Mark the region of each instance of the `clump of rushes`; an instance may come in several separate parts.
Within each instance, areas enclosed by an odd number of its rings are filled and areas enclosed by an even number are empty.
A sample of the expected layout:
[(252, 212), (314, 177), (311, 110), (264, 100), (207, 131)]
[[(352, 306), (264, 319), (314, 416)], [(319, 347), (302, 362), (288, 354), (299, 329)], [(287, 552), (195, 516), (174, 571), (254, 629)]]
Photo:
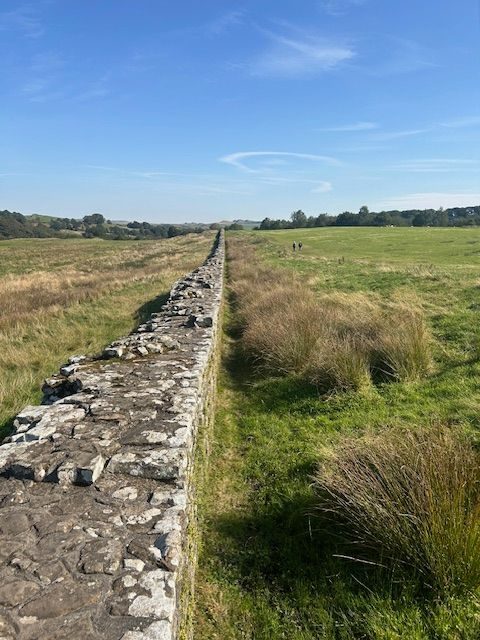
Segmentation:
[(395, 429), (381, 432), (376, 435), (345, 439), (323, 455), (315, 480), (315, 487), (321, 511), (334, 525), (340, 539), (349, 544), (349, 555), (356, 559), (381, 564), (395, 564), (413, 573), (423, 586), (437, 596), (476, 589), (480, 586), (480, 455), (464, 435), (446, 426), (436, 425), (431, 427), (413, 430)]
[(383, 301), (358, 293), (337, 293), (319, 296), (303, 286), (298, 277), (283, 269), (270, 268), (258, 262), (253, 248), (238, 242), (229, 246), (230, 269), (239, 323), (243, 331), (243, 344), (247, 352), (266, 369), (278, 373), (293, 373), (325, 390), (359, 389), (374, 382), (415, 380), (425, 374), (430, 366), (430, 337), (421, 308), (410, 300), (398, 298), (390, 301)]

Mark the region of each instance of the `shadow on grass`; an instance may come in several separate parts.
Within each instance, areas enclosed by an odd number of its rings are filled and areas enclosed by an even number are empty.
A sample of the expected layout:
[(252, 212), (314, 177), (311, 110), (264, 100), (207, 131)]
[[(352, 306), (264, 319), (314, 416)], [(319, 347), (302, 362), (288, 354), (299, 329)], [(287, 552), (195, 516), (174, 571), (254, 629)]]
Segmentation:
[(142, 305), (136, 310), (135, 315), (135, 321), (137, 325), (142, 324), (148, 320), (151, 314), (159, 312), (164, 304), (167, 302), (169, 296), (169, 292), (166, 292), (159, 295), (153, 299), (148, 301)]
[(10, 435), (13, 431), (13, 424), (15, 416), (13, 416), (9, 418), (0, 423), (0, 443), (5, 438)]
[[(269, 378), (262, 381), (244, 356), (235, 332), (227, 325), (226, 332), (232, 341), (223, 362), (227, 371), (229, 388), (240, 393), (238, 417), (240, 433), (238, 451), (244, 459), (243, 470), (247, 494), (245, 507), (215, 514), (209, 524), (214, 532), (211, 554), (228, 570), (229, 578), (254, 594), (256, 588), (269, 593), (274, 600), (280, 597), (306, 591), (316, 597), (331, 598), (332, 585), (340, 585), (348, 597), (373, 592), (387, 594), (404, 589), (405, 583), (398, 583), (391, 571), (382, 570), (378, 567), (338, 558), (337, 554), (346, 554), (336, 523), (322, 516), (317, 507), (318, 500), (313, 491), (311, 485), (316, 463), (302, 448), (302, 441), (294, 441), (295, 433), (280, 429), (277, 434), (274, 428), (265, 437), (261, 425), (271, 417), (270, 425), (282, 418), (278, 414), (298, 413), (300, 418), (304, 411), (297, 412), (297, 408), (319, 400), (318, 390), (300, 380), (289, 378)], [(298, 601), (294, 606), (302, 607)]]
[[(227, 570), (229, 580), (254, 596), (256, 592), (267, 594), (273, 603), (284, 602), (286, 609), (293, 607), (301, 612), (306, 605), (303, 595), (308, 594), (313, 601), (323, 602), (323, 606), (341, 610), (346, 602), (351, 602), (357, 597), (400, 597), (408, 592), (414, 597), (421, 597), (414, 582), (396, 567), (384, 568), (354, 560), (356, 551), (351, 546), (348, 550), (340, 541), (334, 523), (324, 520), (316, 509), (316, 501), (313, 496), (298, 492), (273, 504), (257, 501), (252, 491), (255, 506), (246, 513), (234, 511), (216, 516), (210, 524), (215, 531), (215, 539), (221, 539), (221, 544), (212, 552)], [(302, 614), (308, 618), (308, 610), (304, 610)]]
[[(135, 324), (135, 327), (147, 321), (152, 313), (158, 312), (166, 302), (169, 296), (169, 292), (165, 292), (146, 302), (136, 310), (133, 316)], [(11, 434), (13, 430), (13, 423), (16, 415), (12, 415), (0, 423), (0, 441)], [(63, 363), (59, 362), (59, 366)]]

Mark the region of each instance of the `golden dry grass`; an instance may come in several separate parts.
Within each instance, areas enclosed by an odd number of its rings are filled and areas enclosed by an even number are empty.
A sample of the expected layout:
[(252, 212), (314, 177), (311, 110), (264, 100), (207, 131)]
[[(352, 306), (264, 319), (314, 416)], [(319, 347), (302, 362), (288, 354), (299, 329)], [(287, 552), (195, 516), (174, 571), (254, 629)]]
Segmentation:
[(244, 347), (262, 366), (273, 372), (297, 374), (325, 390), (357, 389), (368, 385), (372, 382), (415, 380), (427, 373), (430, 367), (430, 337), (421, 308), (417, 300), (399, 295), (387, 300), (370, 293), (332, 293), (317, 295), (301, 279), (285, 269), (269, 267), (258, 259), (253, 248), (238, 239), (229, 240), (229, 255), (232, 285), (243, 335)]
[(96, 352), (113, 339), (130, 331), (141, 318), (143, 305), (168, 292), (175, 280), (199, 265), (206, 257), (213, 241), (213, 234), (202, 234), (151, 242), (107, 242), (96, 240), (22, 240), (0, 243), (0, 310), (0, 425), (4, 424), (27, 403), (38, 399), (38, 391), (42, 378), (50, 374), (73, 353)]

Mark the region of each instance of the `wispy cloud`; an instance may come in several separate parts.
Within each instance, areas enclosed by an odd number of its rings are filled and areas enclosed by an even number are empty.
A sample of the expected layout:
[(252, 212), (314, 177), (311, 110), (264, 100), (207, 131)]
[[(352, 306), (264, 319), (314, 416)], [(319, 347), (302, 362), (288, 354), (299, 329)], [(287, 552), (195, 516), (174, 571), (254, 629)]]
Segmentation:
[(356, 123), (348, 124), (336, 126), (326, 127), (316, 129), (316, 131), (323, 132), (346, 132), (367, 131), (377, 129), (379, 128), (379, 124), (375, 122), (358, 122)]
[(56, 52), (46, 51), (34, 55), (25, 71), (23, 82), (20, 86), (20, 92), (32, 103), (45, 103), (63, 99), (69, 101), (82, 102), (105, 97), (110, 93), (109, 81), (110, 77), (108, 73), (95, 79), (86, 78), (83, 82), (72, 83), (67, 76), (67, 61)]
[[(242, 175), (249, 177), (231, 178), (219, 173), (195, 173), (167, 171), (156, 169), (147, 169), (125, 168), (108, 165), (96, 164), (83, 165), (80, 169), (86, 169), (98, 173), (99, 179), (124, 185), (129, 182), (157, 191), (176, 191), (204, 196), (218, 194), (251, 195), (257, 192), (265, 185), (290, 188), (296, 186), (310, 193), (326, 193), (333, 190), (332, 182), (321, 179), (313, 173), (305, 175), (302, 171), (290, 171), (284, 175), (270, 172), (272, 167), (264, 167), (265, 173), (261, 170), (255, 171), (249, 168), (243, 169), (244, 165), (235, 157), (228, 156), (226, 162), (242, 169)], [(308, 161), (323, 160), (337, 164), (336, 159), (310, 154), (298, 154), (284, 152), (285, 156), (310, 160)], [(258, 152), (269, 154), (278, 152)]]
[(294, 36), (279, 35), (270, 31), (261, 30), (269, 42), (268, 47), (252, 61), (249, 66), (250, 73), (255, 76), (267, 77), (271, 76), (278, 77), (291, 77), (312, 75), (333, 70), (341, 64), (353, 58), (356, 54), (352, 47), (344, 43), (312, 35), (305, 32)]
[(311, 193), (324, 193), (332, 191), (333, 188), (331, 183), (327, 181), (320, 181), (318, 185), (311, 190)]
[(77, 102), (84, 102), (100, 98), (104, 98), (110, 94), (109, 78), (109, 74), (106, 74), (96, 80), (94, 80), (84, 86), (79, 92), (72, 95), (71, 99)]
[(111, 174), (112, 179), (123, 184), (130, 180), (137, 183), (140, 179), (143, 189), (147, 183), (150, 189), (157, 191), (178, 191), (182, 193), (187, 192), (192, 195), (204, 196), (216, 194), (248, 195), (252, 193), (252, 185), (243, 181), (235, 180), (225, 180), (222, 175), (167, 171), (155, 169), (137, 169), (91, 164), (80, 167), (105, 174)]
[(399, 139), (419, 135), (432, 130), (431, 126), (426, 128), (410, 129), (397, 131), (385, 132), (375, 134), (375, 140), (385, 141)]
[(255, 158), (276, 157), (293, 158), (325, 163), (331, 165), (339, 165), (340, 163), (337, 159), (329, 156), (302, 153), (279, 151), (248, 151), (232, 153), (218, 159), (222, 162), (228, 164), (248, 173), (257, 173), (263, 170), (254, 169), (246, 164), (247, 160)]
[(262, 183), (276, 185), (284, 185), (303, 184), (311, 186), (310, 191), (312, 193), (325, 193), (333, 190), (332, 182), (316, 179), (306, 178), (299, 176), (290, 177), (292, 175), (286, 176), (264, 175), (260, 175), (255, 177), (257, 181)]
[(472, 116), (466, 116), (451, 120), (440, 123), (442, 127), (453, 128), (464, 128), (471, 127), (480, 126), (480, 115), (476, 115)]
[(320, 0), (319, 4), (320, 8), (324, 10), (328, 14), (334, 16), (341, 16), (348, 12), (351, 8), (365, 4), (366, 0)]
[(363, 70), (369, 75), (376, 77), (382, 77), (405, 74), (434, 68), (438, 66), (436, 59), (436, 53), (429, 48), (422, 44), (409, 39), (389, 36), (385, 38), (378, 38), (375, 60), (369, 67)]
[(25, 78), (19, 90), (32, 102), (46, 102), (53, 99), (58, 99), (64, 95), (64, 87), (61, 82), (61, 71), (65, 64), (64, 60), (56, 52), (50, 51), (46, 51), (35, 54), (32, 58), (30, 63), (26, 69)]
[(22, 33), (25, 37), (32, 38), (38, 38), (42, 36), (45, 31), (39, 16), (37, 7), (27, 4), (10, 11), (0, 12), (0, 32), (5, 32), (12, 31)]
[(216, 35), (222, 34), (228, 31), (233, 27), (237, 26), (243, 23), (245, 16), (244, 12), (236, 10), (228, 12), (216, 19), (207, 24), (206, 29), (209, 33)]
[(462, 206), (472, 206), (480, 204), (480, 192), (457, 193), (439, 192), (424, 192), (422, 193), (413, 193), (389, 198), (375, 205), (376, 209), (400, 209), (420, 208), (418, 209), (432, 208)]
[(417, 159), (404, 162), (393, 166), (392, 169), (421, 173), (449, 173), (453, 171), (465, 171), (469, 169), (480, 170), (480, 167), (476, 161), (471, 159), (453, 158), (427, 158), (425, 159)]

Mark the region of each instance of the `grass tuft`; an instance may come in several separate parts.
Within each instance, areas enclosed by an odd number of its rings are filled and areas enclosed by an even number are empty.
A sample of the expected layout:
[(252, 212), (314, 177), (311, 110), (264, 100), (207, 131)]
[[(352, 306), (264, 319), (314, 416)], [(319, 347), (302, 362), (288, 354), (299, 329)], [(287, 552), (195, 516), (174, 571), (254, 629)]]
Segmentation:
[(436, 596), (478, 588), (480, 580), (480, 455), (463, 435), (449, 427), (436, 425), (415, 430), (395, 429), (359, 438), (347, 438), (326, 455), (316, 475), (316, 489), (320, 509), (334, 524), (341, 539), (355, 549), (349, 555), (362, 561), (399, 566), (412, 572), (425, 588), (431, 589)]
[(398, 298), (386, 301), (361, 293), (330, 293), (318, 296), (293, 275), (282, 269), (268, 268), (258, 261), (252, 248), (236, 240), (229, 242), (229, 254), (234, 291), (245, 350), (267, 370), (276, 373), (293, 373), (325, 390), (359, 389), (375, 382), (416, 380), (427, 373), (430, 367), (430, 337), (421, 308), (412, 299)]

